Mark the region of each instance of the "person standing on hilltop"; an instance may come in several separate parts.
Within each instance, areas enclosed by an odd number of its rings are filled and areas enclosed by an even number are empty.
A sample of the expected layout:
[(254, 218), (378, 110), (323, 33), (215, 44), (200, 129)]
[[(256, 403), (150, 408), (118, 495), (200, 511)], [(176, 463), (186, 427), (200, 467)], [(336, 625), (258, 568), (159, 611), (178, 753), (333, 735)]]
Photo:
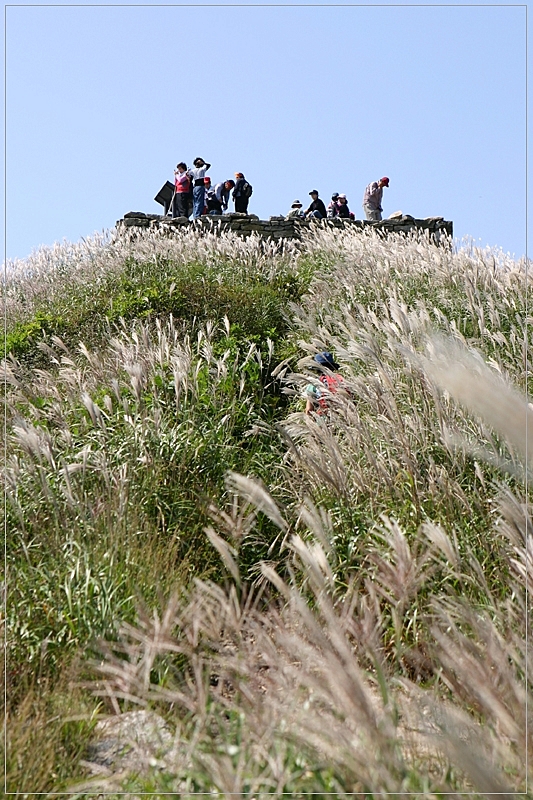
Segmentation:
[(213, 198), (215, 193), (214, 188), (212, 185), (210, 177), (206, 176), (204, 179), (205, 192), (204, 199), (204, 209), (203, 214), (209, 214), (210, 208), (210, 198)]
[(235, 172), (236, 183), (232, 195), (235, 205), (235, 212), (247, 214), (249, 199), (252, 193), (252, 187), (241, 172)]
[(378, 221), (382, 219), (382, 203), (383, 187), (389, 187), (389, 177), (384, 177), (379, 180), (371, 183), (366, 187), (363, 200), (363, 207), (367, 220), (374, 221)]
[(205, 185), (204, 180), (206, 171), (210, 168), (211, 164), (207, 163), (201, 158), (196, 158), (193, 163), (194, 167), (189, 170), (188, 175), (193, 181), (193, 219), (199, 218), (204, 213), (205, 199)]
[(175, 179), (175, 191), (172, 208), (172, 217), (175, 218), (181, 216), (189, 218), (189, 199), (191, 187), (191, 181), (187, 171), (187, 165), (183, 162), (179, 162), (174, 173)]

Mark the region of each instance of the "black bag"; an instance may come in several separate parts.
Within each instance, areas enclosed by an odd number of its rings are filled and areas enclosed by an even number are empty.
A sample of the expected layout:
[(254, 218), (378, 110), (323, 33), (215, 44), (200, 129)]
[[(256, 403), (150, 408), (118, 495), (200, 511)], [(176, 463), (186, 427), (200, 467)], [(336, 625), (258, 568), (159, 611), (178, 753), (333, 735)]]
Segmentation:
[(241, 196), (245, 197), (246, 198), (250, 198), (253, 192), (253, 189), (251, 185), (246, 181), (245, 181), (241, 189)]
[(222, 204), (217, 198), (213, 190), (212, 194), (206, 197), (206, 204), (209, 211), (215, 211), (219, 214), (222, 214)]

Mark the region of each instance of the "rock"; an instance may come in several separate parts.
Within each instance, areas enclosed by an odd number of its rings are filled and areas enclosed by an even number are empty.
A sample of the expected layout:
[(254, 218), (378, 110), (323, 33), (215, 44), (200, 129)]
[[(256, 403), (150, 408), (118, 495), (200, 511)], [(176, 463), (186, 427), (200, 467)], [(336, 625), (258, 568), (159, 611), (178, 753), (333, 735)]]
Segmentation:
[(144, 228), (149, 226), (151, 221), (147, 218), (133, 218), (125, 218), (121, 223), (126, 227), (139, 227)]
[(333, 230), (362, 230), (369, 226), (378, 229), (384, 237), (390, 232), (431, 231), (439, 231), (453, 237), (453, 223), (441, 217), (431, 217), (424, 219), (417, 219), (398, 210), (387, 218), (380, 221), (341, 219), (310, 220), (295, 218), (287, 219), (281, 216), (272, 216), (267, 220), (260, 220), (257, 215), (232, 212), (222, 215), (205, 215), (192, 221), (185, 217), (174, 218), (140, 212), (129, 212), (116, 223), (118, 229), (145, 228), (150, 227), (162, 230), (188, 230), (205, 231), (215, 235), (231, 232), (240, 236), (247, 236), (251, 233), (276, 240), (281, 238), (298, 240), (302, 239), (302, 231), (314, 232), (318, 229)]
[(81, 763), (91, 772), (101, 774), (112, 774), (116, 772), (124, 772), (141, 773), (154, 766), (164, 767), (168, 757), (175, 747), (175, 740), (166, 722), (157, 713), (142, 710), (130, 712), (100, 720), (95, 727), (96, 739), (87, 748), (87, 758)]
[(149, 214), (142, 212), (131, 211), (124, 214), (124, 218), (129, 218), (150, 219), (163, 219), (164, 217), (158, 214)]

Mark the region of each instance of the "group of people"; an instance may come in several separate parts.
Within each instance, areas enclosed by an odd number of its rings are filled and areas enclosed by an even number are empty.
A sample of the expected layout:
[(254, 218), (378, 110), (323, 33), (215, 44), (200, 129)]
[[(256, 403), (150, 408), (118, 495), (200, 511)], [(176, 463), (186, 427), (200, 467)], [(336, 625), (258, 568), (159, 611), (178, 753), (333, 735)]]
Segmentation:
[(230, 198), (230, 193), (234, 203), (236, 212), (247, 213), (249, 200), (252, 193), (252, 187), (241, 172), (235, 172), (235, 180), (229, 179), (213, 185), (210, 178), (206, 174), (212, 165), (199, 157), (193, 161), (193, 168), (188, 168), (184, 162), (178, 163), (174, 173), (175, 190), (171, 206), (173, 219), (181, 216), (189, 218), (191, 214), (195, 219), (205, 214), (220, 215), (228, 210)]
[[(172, 217), (198, 218), (205, 214), (220, 215), (229, 210), (230, 194), (234, 203), (235, 211), (241, 213), (248, 213), (249, 200), (252, 194), (252, 187), (242, 172), (235, 172), (235, 180), (229, 179), (213, 184), (210, 177), (206, 174), (212, 165), (199, 157), (193, 161), (193, 167), (189, 168), (184, 162), (178, 163), (174, 173), (174, 194), (171, 205)], [(286, 218), (324, 219), (335, 218), (355, 219), (355, 215), (349, 208), (347, 195), (334, 192), (327, 208), (316, 190), (309, 191), (311, 201), (307, 209), (303, 210), (303, 205), (298, 199), (293, 202)], [(382, 204), (383, 188), (389, 186), (389, 177), (383, 177), (377, 181), (371, 182), (365, 189), (363, 200), (363, 208), (367, 220), (378, 221), (382, 219)]]
[[(293, 202), (285, 219), (298, 218), (315, 219), (338, 218), (355, 219), (354, 213), (350, 211), (346, 194), (334, 193), (327, 208), (319, 196), (319, 192), (315, 189), (310, 192), (311, 202), (307, 209), (303, 211), (303, 205), (298, 199)], [(389, 177), (385, 177), (371, 183), (366, 187), (363, 199), (363, 207), (367, 220), (378, 221), (382, 219), (382, 204), (383, 188), (389, 186)]]

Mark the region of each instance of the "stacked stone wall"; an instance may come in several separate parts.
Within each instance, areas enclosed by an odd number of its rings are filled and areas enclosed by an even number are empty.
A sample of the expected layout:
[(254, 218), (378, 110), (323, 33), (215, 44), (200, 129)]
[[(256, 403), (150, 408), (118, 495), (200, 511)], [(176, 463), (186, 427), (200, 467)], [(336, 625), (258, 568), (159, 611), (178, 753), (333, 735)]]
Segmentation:
[(192, 229), (215, 233), (231, 231), (245, 237), (254, 234), (276, 241), (287, 239), (301, 239), (303, 232), (324, 229), (349, 229), (362, 230), (373, 228), (385, 235), (392, 233), (410, 234), (414, 232), (423, 233), (438, 242), (450, 241), (453, 236), (453, 223), (441, 217), (431, 217), (424, 219), (416, 219), (409, 215), (399, 215), (376, 222), (361, 220), (329, 219), (325, 220), (311, 220), (287, 219), (283, 217), (272, 217), (268, 220), (260, 220), (257, 216), (237, 213), (230, 213), (219, 216), (205, 215), (196, 220), (191, 221), (184, 217), (173, 218), (152, 214), (146, 214), (142, 212), (128, 212), (117, 224), (118, 229), (152, 228), (150, 229), (184, 230)]

